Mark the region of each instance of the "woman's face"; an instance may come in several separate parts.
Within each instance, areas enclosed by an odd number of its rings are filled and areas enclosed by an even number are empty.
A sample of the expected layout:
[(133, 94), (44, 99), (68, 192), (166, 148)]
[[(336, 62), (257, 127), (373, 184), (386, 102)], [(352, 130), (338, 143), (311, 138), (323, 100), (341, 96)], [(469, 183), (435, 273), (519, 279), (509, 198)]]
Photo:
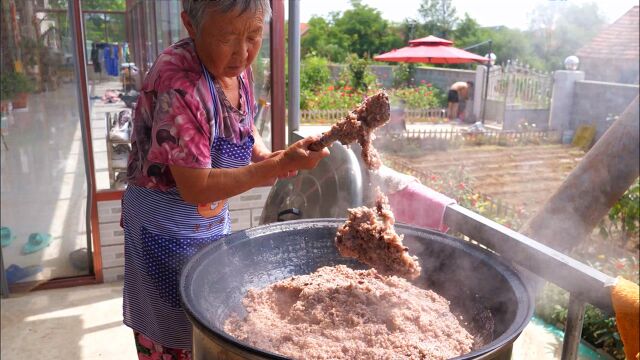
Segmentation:
[(205, 66), (215, 77), (235, 77), (239, 75), (253, 62), (261, 47), (264, 21), (263, 13), (252, 13), (248, 11), (238, 17), (238, 12), (225, 14), (209, 11), (204, 16), (198, 32), (183, 12), (183, 20), (189, 34), (194, 41), (198, 55)]

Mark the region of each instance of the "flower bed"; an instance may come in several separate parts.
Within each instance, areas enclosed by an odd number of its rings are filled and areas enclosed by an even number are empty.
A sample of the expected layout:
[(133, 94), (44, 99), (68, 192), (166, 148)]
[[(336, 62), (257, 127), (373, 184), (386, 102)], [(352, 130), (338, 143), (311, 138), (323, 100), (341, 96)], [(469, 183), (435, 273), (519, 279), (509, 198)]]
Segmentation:
[[(359, 103), (367, 96), (374, 94), (378, 90), (372, 89), (365, 91), (357, 90), (347, 85), (340, 87), (333, 85), (329, 85), (318, 90), (302, 89), (301, 94), (301, 110), (345, 110), (354, 108)], [(425, 83), (416, 87), (393, 89), (387, 90), (393, 106), (400, 106), (406, 109), (426, 109), (441, 108), (445, 104), (441, 92), (429, 83)]]

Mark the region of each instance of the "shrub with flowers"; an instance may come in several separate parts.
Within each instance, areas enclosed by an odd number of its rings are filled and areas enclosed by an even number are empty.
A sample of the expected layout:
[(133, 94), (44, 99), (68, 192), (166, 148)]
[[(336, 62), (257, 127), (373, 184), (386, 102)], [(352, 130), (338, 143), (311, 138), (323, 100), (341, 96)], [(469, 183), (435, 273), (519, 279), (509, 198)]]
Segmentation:
[[(302, 89), (301, 96), (301, 109), (306, 110), (316, 109), (319, 110), (348, 110), (355, 106), (367, 96), (371, 95), (377, 91), (374, 87), (365, 91), (355, 89), (349, 85), (340, 86), (336, 85), (327, 85), (318, 90), (314, 89)], [(422, 84), (417, 87), (387, 90), (392, 103), (402, 103), (408, 109), (435, 108), (443, 107), (441, 91), (429, 84)]]
[(408, 109), (433, 108), (438, 108), (443, 107), (446, 103), (441, 91), (431, 84), (421, 80), (421, 85), (414, 87), (401, 88), (390, 91), (391, 98), (402, 102)]
[[(301, 82), (300, 105), (302, 110), (350, 110), (358, 104), (367, 96), (372, 94), (380, 88), (375, 76), (368, 68), (369, 61), (352, 56), (348, 58), (347, 66), (336, 81), (331, 81), (327, 60), (316, 56), (308, 56), (303, 61), (301, 68)], [(422, 81), (419, 86), (394, 89), (387, 90), (392, 103), (400, 103), (408, 109), (439, 108), (447, 103), (441, 91), (426, 81)]]
[[(638, 231), (638, 183), (637, 181), (613, 207), (608, 216), (601, 225), (600, 231), (596, 231), (584, 242), (570, 252), (570, 256), (590, 266), (611, 276), (621, 276), (636, 283), (640, 283), (640, 263), (637, 255)], [(585, 312), (583, 331), (583, 338), (590, 343), (603, 350), (617, 359), (624, 359), (623, 345), (618, 332), (615, 318), (608, 316), (593, 306), (587, 305)], [(567, 292), (553, 285), (546, 285), (536, 302), (536, 314), (549, 323), (555, 323), (561, 329), (566, 320), (569, 296)]]
[(607, 217), (600, 222), (599, 227), (600, 234), (603, 238), (608, 239), (622, 247), (638, 250), (638, 241), (640, 233), (640, 179), (636, 181), (610, 210)]
[(338, 87), (334, 85), (329, 85), (317, 91), (303, 91), (301, 94), (301, 108), (304, 110), (347, 110), (351, 109), (360, 103), (365, 97), (374, 93), (374, 90), (365, 91), (356, 91), (348, 85), (342, 87)]

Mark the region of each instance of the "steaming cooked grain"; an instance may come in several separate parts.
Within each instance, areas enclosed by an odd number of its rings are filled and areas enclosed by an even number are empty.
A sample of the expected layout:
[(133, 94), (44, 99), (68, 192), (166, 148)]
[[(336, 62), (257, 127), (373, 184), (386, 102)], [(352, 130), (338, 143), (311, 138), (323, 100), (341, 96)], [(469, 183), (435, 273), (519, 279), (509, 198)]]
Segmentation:
[(446, 359), (472, 351), (473, 338), (450, 311), (448, 301), (432, 291), (418, 288), (402, 278), (394, 276), (381, 276), (375, 269), (363, 270), (353, 270), (343, 265), (333, 267), (324, 267), (309, 275), (295, 276), (272, 284), (261, 290), (250, 289), (242, 302), (248, 313), (243, 320), (234, 314), (225, 323), (224, 330), (240, 340), (256, 347), (297, 359)]

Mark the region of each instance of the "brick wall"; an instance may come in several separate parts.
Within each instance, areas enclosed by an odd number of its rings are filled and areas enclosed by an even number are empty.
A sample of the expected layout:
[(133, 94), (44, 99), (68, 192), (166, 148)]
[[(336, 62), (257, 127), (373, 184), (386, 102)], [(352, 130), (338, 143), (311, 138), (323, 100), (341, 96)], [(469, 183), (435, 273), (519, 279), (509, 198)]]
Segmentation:
[(123, 279), (124, 269), (124, 235), (123, 230), (120, 226), (121, 200), (110, 201), (98, 202), (98, 213), (100, 237), (102, 257), (103, 273), (105, 282), (111, 282)]
[[(98, 202), (98, 208), (99, 226), (103, 266), (104, 282), (111, 282), (123, 280), (124, 268), (124, 235), (119, 223), (121, 211), (121, 204), (120, 200)], [(237, 231), (257, 226), (259, 222), (262, 211), (271, 188), (269, 187), (259, 187), (229, 199), (229, 203), (232, 231)]]
[(230, 210), (232, 231), (237, 231), (260, 225), (259, 224), (260, 217), (270, 191), (272, 187), (259, 187), (234, 197), (229, 200), (229, 206)]
[(571, 128), (575, 129), (580, 125), (595, 125), (597, 130), (596, 138), (600, 138), (612, 123), (606, 121), (607, 114), (620, 115), (635, 98), (638, 94), (640, 87), (637, 85), (591, 81), (577, 81), (575, 85), (572, 116), (571, 123)]
[[(443, 91), (447, 91), (452, 84), (459, 81), (475, 81), (476, 70), (471, 70), (440, 68), (430, 67), (432, 68), (417, 68), (414, 77), (413, 85), (419, 85), (422, 81), (431, 83), (437, 88)], [(376, 76), (378, 81), (383, 87), (388, 88), (393, 87), (393, 72), (396, 66), (392, 65), (370, 65), (369, 68)], [(329, 65), (332, 78), (336, 81), (344, 69), (346, 65), (338, 64)]]
[(475, 81), (475, 77), (476, 71), (474, 70), (446, 69), (448, 68), (418, 68), (415, 73), (415, 79), (414, 84), (419, 84), (423, 81), (429, 83), (446, 93), (452, 84), (459, 81)]

